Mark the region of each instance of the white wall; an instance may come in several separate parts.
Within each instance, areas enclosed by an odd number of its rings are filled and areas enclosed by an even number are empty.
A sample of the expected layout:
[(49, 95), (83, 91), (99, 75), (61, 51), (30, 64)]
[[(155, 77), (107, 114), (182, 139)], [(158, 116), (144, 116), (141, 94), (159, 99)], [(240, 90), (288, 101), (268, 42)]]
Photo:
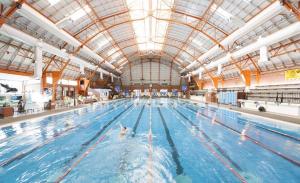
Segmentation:
[[(143, 83), (155, 83), (159, 84), (166, 83), (169, 85), (179, 85), (180, 83), (180, 76), (179, 72), (175, 69), (173, 67), (171, 75), (172, 79), (171, 84), (170, 81), (170, 66), (168, 66), (164, 64), (160, 64), (157, 62), (151, 62), (151, 70), (150, 67), (150, 62), (143, 62), (143, 69), (141, 63), (134, 65), (133, 64), (131, 68), (132, 78), (132, 83), (141, 83), (142, 75), (142, 70), (143, 72)], [(123, 70), (123, 74), (121, 76), (123, 85), (129, 85), (131, 84), (130, 77), (130, 70), (129, 65), (126, 65)], [(160, 81), (159, 78), (159, 66), (160, 68)], [(150, 70), (151, 72), (151, 80), (150, 77)]]

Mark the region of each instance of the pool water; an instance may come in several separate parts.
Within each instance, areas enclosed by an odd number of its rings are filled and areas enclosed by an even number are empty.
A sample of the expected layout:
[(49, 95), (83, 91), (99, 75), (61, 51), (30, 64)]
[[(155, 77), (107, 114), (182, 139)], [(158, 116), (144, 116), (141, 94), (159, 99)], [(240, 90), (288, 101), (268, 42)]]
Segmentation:
[[(0, 136), (0, 182), (90, 182), (179, 182), (183, 183), (198, 182), (299, 182), (300, 178), (300, 125), (268, 120), (258, 117), (235, 112), (224, 109), (206, 106), (202, 104), (195, 104), (179, 99), (162, 99), (126, 99), (114, 101), (106, 104), (95, 104), (88, 107), (50, 116), (8, 125), (1, 127)], [(121, 126), (127, 126), (127, 131), (126, 135), (120, 135)]]

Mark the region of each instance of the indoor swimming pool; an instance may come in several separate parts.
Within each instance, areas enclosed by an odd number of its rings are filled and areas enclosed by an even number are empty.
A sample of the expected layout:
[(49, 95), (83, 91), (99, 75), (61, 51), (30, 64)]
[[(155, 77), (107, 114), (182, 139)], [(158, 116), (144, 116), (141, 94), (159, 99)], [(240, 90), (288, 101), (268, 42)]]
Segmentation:
[[(105, 104), (95, 104), (88, 107), (42, 118), (2, 126), (0, 133), (0, 182), (6, 183), (15, 182), (138, 182), (178, 182), (182, 183), (199, 182), (291, 182), (300, 182), (300, 125), (280, 122), (219, 108), (206, 106), (179, 99), (159, 98), (161, 99), (126, 99), (118, 100)], [(126, 135), (120, 135), (120, 127), (127, 127)]]

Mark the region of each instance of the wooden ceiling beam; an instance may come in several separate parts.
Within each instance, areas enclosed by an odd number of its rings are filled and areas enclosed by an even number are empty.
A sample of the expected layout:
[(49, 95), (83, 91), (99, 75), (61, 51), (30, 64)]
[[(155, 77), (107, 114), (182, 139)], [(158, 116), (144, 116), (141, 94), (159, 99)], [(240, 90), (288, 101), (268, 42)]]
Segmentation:
[[(8, 21), (8, 19), (12, 17), (16, 11), (22, 7), (22, 4), (26, 2), (26, 0), (18, 0), (14, 2), (13, 2), (12, 6), (5, 12), (4, 13), (0, 18), (0, 27)], [(3, 6), (2, 7), (3, 9)]]
[(33, 73), (31, 72), (24, 72), (11, 70), (5, 69), (1, 69), (0, 67), (0, 73), (9, 74), (23, 76), (33, 76)]

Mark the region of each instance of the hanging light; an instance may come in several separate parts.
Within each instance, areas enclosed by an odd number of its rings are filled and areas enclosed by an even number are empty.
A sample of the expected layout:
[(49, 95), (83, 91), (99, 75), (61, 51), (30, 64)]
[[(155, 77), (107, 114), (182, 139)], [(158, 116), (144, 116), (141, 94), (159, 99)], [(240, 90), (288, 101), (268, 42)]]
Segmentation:
[(200, 71), (199, 74), (199, 80), (203, 79), (202, 78), (202, 71)]
[(221, 75), (222, 71), (222, 64), (219, 64), (218, 66), (217, 75)]
[(100, 75), (100, 79), (103, 80), (103, 72), (101, 70)]
[(111, 82), (113, 83), (114, 82), (114, 78), (112, 74), (110, 72), (111, 76)]
[(84, 75), (83, 74), (85, 73), (84, 69), (84, 65), (82, 64), (80, 64), (80, 74)]

